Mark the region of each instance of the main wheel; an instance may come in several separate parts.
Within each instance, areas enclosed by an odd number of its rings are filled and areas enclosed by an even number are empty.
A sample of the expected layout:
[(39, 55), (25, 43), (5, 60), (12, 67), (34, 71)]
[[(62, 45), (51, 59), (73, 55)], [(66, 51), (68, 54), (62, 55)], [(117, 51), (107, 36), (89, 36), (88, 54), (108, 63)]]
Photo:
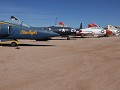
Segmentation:
[(13, 47), (17, 46), (17, 43), (15, 42), (11, 42), (11, 46)]
[(67, 37), (67, 40), (70, 40), (70, 37)]
[(81, 38), (84, 38), (84, 34), (81, 34)]

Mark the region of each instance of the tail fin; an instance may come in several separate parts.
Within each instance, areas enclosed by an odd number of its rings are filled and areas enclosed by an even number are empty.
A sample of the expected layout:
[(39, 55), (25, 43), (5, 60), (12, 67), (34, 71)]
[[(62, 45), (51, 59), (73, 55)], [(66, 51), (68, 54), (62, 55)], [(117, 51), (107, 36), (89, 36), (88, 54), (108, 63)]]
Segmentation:
[(67, 27), (67, 25), (66, 25), (62, 22), (57, 23), (59, 24), (59, 26), (63, 27)]
[(82, 24), (81, 22), (79, 30), (80, 29), (84, 28), (82, 26)]
[(62, 22), (59, 22), (59, 25), (65, 26), (66, 25)]
[(95, 27), (99, 27), (97, 24), (93, 23), (91, 24)]
[(111, 30), (116, 30), (117, 28), (111, 25), (108, 25), (108, 29)]
[(93, 27), (99, 27), (97, 24), (93, 23), (92, 24), (88, 24), (88, 28)]
[(88, 28), (89, 28), (94, 26), (92, 24), (88, 24)]

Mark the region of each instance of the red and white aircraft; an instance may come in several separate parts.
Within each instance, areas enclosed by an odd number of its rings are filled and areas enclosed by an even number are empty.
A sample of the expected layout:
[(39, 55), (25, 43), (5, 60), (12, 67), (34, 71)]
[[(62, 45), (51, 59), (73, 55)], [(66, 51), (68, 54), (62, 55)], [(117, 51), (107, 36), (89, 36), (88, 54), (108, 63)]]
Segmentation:
[(111, 30), (113, 34), (114, 35), (118, 35), (116, 36), (120, 35), (120, 30), (115, 27), (111, 25), (108, 25), (108, 30)]
[[(100, 36), (109, 36), (109, 35), (112, 35), (112, 31), (108, 29), (101, 28), (100, 26), (97, 25), (98, 24), (92, 23), (92, 24), (88, 24), (88, 28), (82, 29), (82, 28), (80, 30), (76, 32), (77, 35), (80, 35), (81, 37), (84, 37), (84, 36), (94, 36), (94, 37), (100, 37)], [(79, 26), (82, 27), (82, 26)], [(83, 25), (81, 24), (81, 25)]]
[(106, 34), (106, 30), (103, 28), (102, 28), (96, 24), (92, 23), (93, 24), (88, 24), (88, 28), (81, 29), (75, 33), (78, 34), (82, 37), (87, 36), (92, 36), (96, 37), (105, 36)]

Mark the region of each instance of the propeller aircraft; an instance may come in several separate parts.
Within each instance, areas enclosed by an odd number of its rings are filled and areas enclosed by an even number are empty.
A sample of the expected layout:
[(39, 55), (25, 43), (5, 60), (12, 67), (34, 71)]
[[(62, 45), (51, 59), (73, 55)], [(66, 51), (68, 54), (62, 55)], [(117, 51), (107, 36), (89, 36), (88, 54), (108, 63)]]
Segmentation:
[(71, 27), (66, 26), (63, 22), (59, 22), (58, 25), (55, 26), (43, 27), (40, 29), (46, 29), (50, 31), (52, 31), (59, 34), (61, 37), (67, 37), (67, 40), (70, 40), (70, 37), (68, 36), (76, 34), (76, 29)]

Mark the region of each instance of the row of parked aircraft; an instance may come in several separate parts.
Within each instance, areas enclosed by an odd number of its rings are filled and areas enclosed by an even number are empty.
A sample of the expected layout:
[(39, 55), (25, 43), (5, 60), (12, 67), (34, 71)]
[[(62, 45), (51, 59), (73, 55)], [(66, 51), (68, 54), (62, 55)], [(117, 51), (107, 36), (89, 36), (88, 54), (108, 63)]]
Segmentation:
[(120, 34), (120, 30), (115, 27), (111, 25), (108, 25), (108, 28), (103, 28), (97, 25), (98, 24), (91, 23), (93, 24), (88, 24), (88, 28), (80, 29), (81, 30), (77, 31), (77, 35), (80, 35), (81, 37), (88, 36), (92, 36), (97, 37), (106, 36), (107, 37), (111, 35), (119, 35)]
[(41, 40), (47, 40), (51, 38), (52, 37), (60, 36), (65, 37), (67, 37), (67, 40), (70, 40), (70, 36), (69, 38), (70, 35), (76, 36), (80, 36), (82, 37), (89, 36), (98, 37), (105, 36), (116, 35), (120, 35), (120, 30), (115, 27), (111, 25), (108, 25), (108, 28), (103, 28), (97, 25), (98, 24), (91, 23), (93, 24), (88, 24), (88, 28), (82, 28), (82, 23), (81, 23), (79, 28), (74, 28), (66, 26), (63, 22), (59, 22), (58, 25), (54, 26), (46, 27), (33, 27), (26, 24), (22, 21), (21, 21), (17, 18), (15, 16), (11, 16), (10, 20), (6, 21), (0, 21), (0, 38), (1, 42), (7, 41), (11, 41), (11, 46), (17, 46), (18, 44), (17, 38), (18, 39), (29, 39), (38, 40), (36, 41)]
[(67, 37), (67, 40), (70, 40), (70, 36), (69, 38), (70, 35), (77, 36), (82, 36), (80, 37), (90, 36), (97, 37), (106, 36), (107, 37), (111, 35), (119, 35), (120, 33), (120, 29), (117, 28), (111, 25), (108, 25), (108, 28), (103, 28), (94, 23), (90, 24), (88, 24), (88, 28), (82, 28), (82, 23), (81, 23), (79, 28), (75, 28), (67, 27), (63, 22), (59, 22), (57, 26), (43, 27), (40, 28), (45, 29), (46, 29), (57, 33), (61, 35), (59, 36), (66, 37)]

